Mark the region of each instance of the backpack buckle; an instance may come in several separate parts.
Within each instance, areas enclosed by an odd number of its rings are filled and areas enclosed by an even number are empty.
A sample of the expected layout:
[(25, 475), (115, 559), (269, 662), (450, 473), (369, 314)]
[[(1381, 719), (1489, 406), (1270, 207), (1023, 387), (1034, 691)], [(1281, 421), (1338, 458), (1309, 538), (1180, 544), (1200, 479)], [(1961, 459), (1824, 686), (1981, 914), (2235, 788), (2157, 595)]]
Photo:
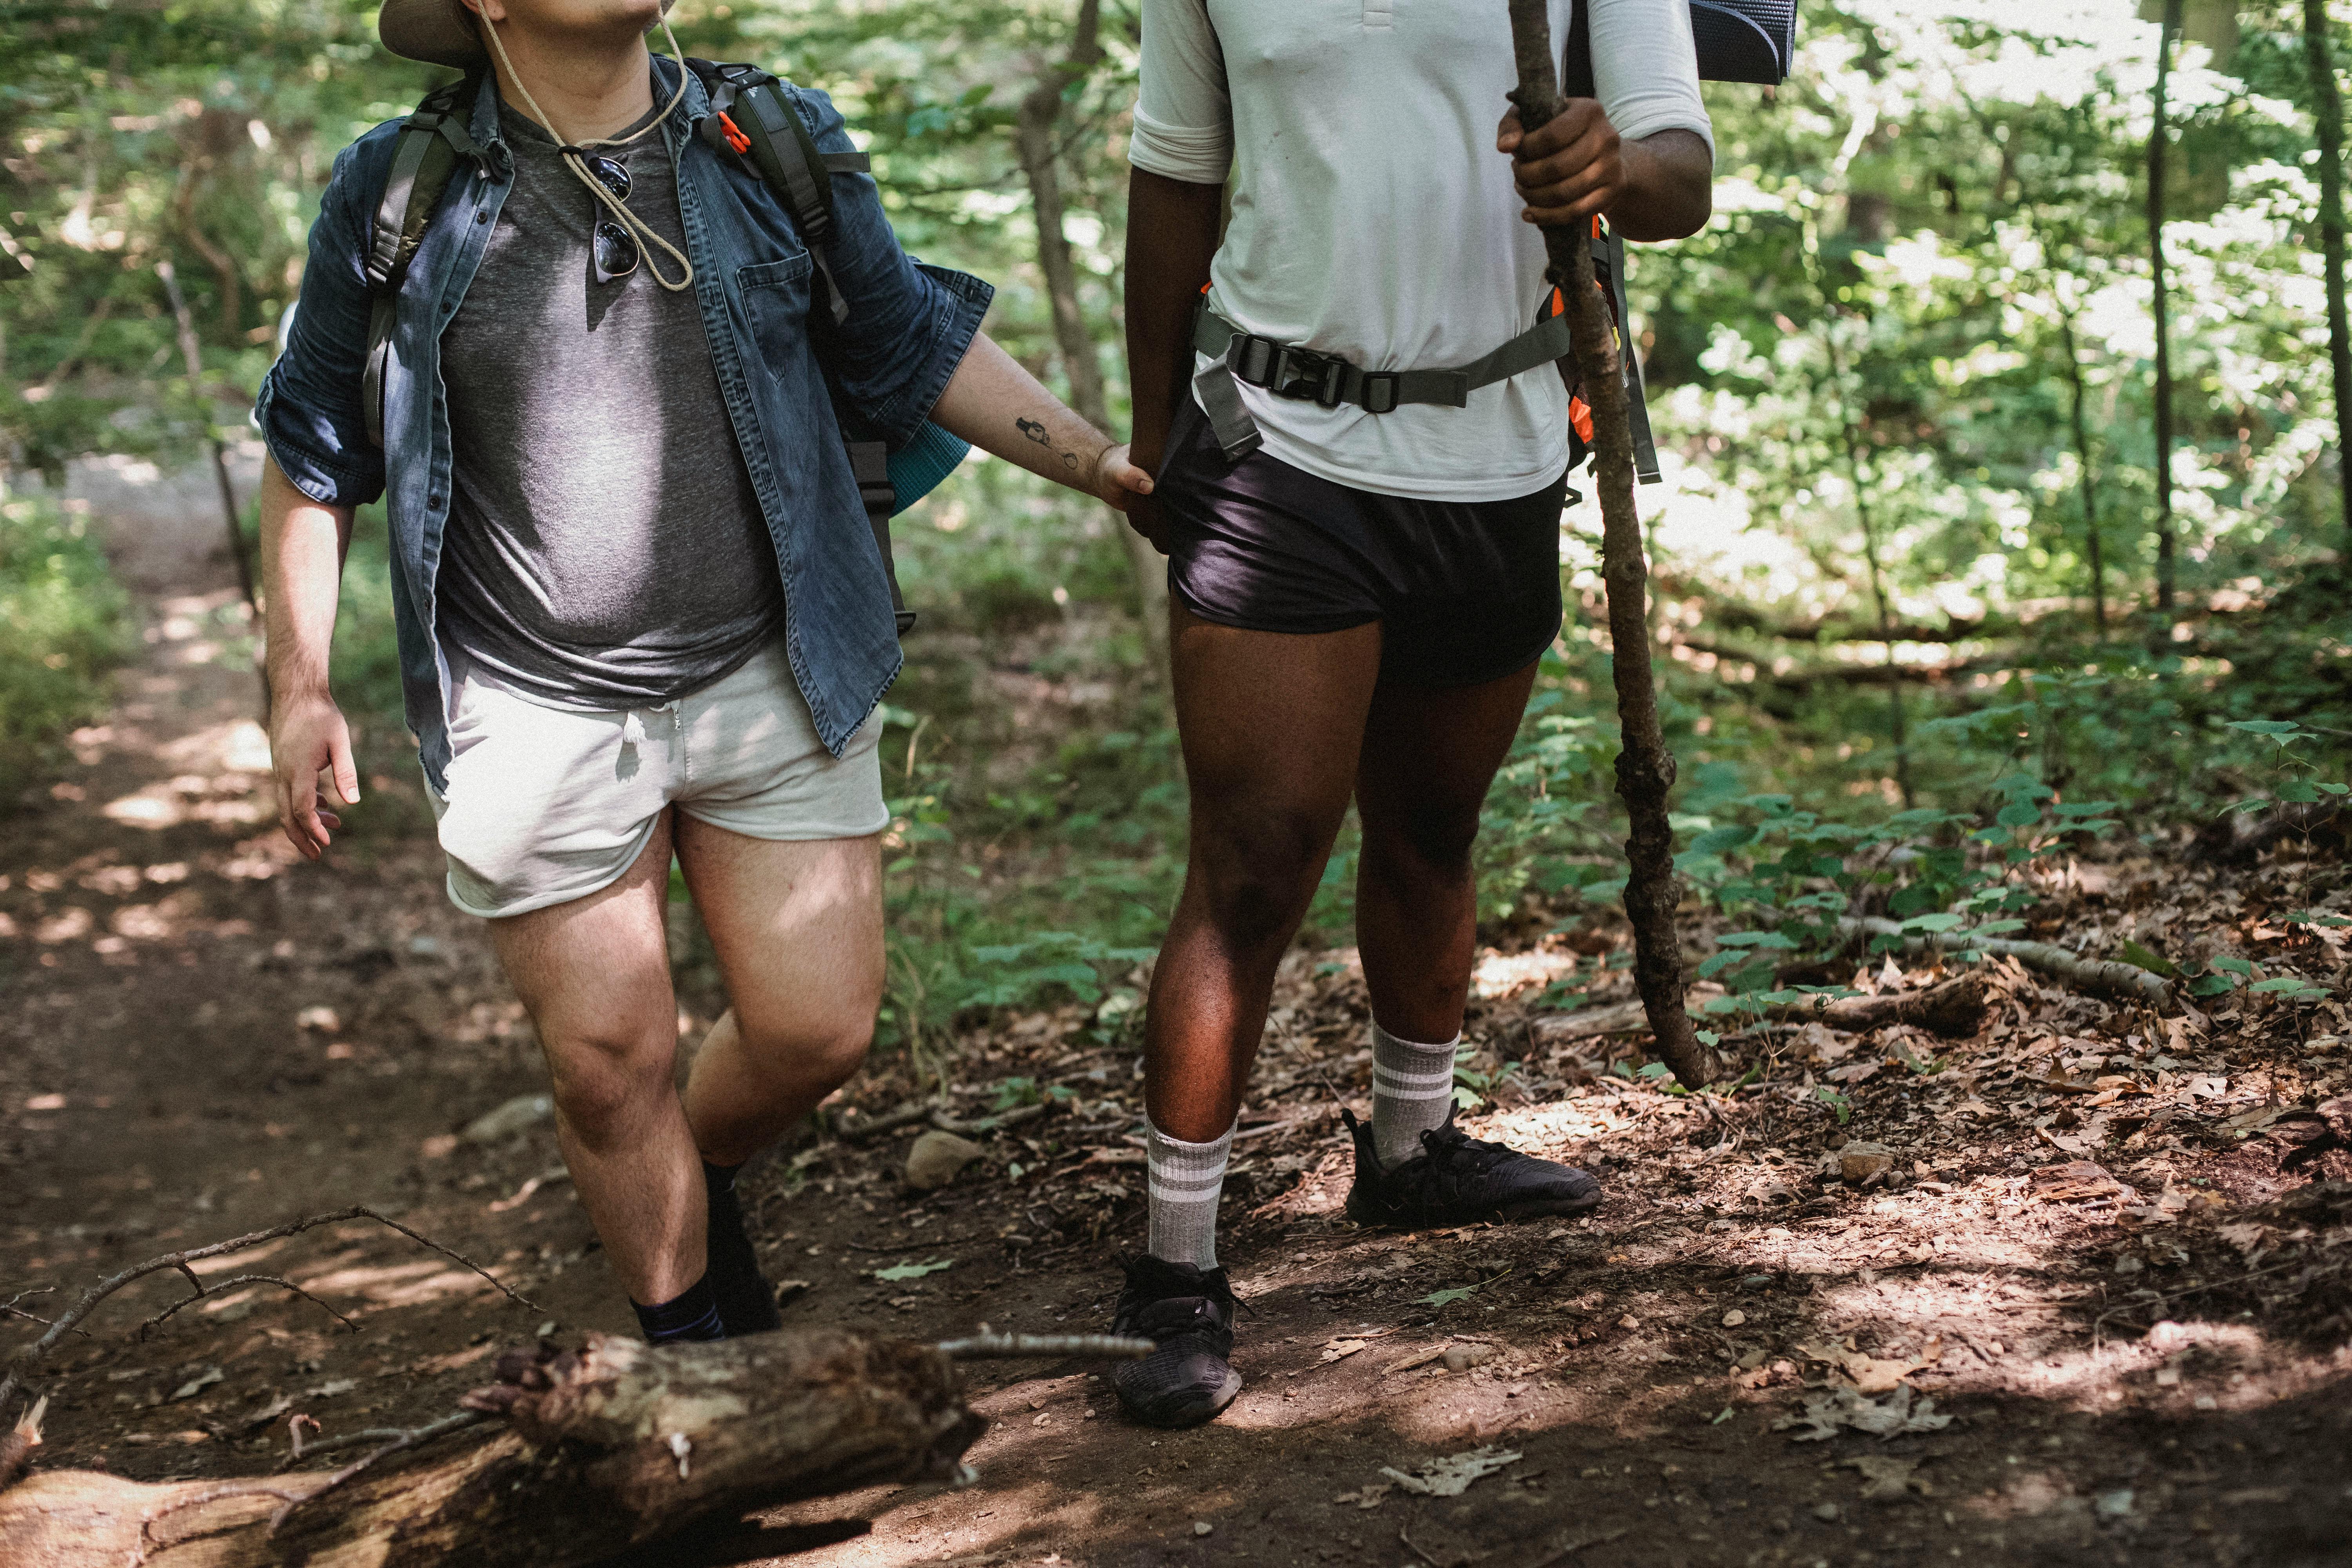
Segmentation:
[(1369, 413), (1381, 414), (1391, 411), (1398, 406), (1402, 378), (1398, 373), (1389, 372), (1366, 373), (1362, 379), (1360, 405)]
[(1302, 348), (1283, 347), (1276, 357), (1273, 376), (1266, 385), (1276, 395), (1293, 400), (1312, 401), (1326, 408), (1335, 408), (1342, 400), (1345, 374), (1349, 367), (1345, 360)]

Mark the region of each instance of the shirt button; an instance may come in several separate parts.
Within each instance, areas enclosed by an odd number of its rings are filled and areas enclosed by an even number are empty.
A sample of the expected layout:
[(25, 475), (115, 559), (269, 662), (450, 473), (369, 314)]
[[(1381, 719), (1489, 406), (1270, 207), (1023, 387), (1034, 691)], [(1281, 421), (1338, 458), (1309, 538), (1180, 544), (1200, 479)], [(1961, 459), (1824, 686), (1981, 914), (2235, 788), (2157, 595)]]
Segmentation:
[(489, 216), (486, 209), (477, 213), (475, 221), (478, 224), (489, 222)]
[(443, 505), (445, 498), (441, 493), (437, 492), (428, 493), (428, 506), (437, 508)]

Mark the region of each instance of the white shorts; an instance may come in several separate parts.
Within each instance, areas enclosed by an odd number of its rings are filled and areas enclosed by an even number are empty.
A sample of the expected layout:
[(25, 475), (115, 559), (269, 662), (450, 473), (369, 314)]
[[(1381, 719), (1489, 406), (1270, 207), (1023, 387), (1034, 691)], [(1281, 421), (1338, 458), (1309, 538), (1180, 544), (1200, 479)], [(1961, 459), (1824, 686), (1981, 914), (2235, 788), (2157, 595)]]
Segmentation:
[(447, 896), (467, 913), (491, 918), (514, 915), (587, 896), (619, 879), (645, 847), (667, 806), (730, 832), (769, 840), (824, 840), (873, 835), (887, 824), (878, 765), (879, 710), (858, 731), (838, 760), (822, 744), (779, 639), (723, 680), (658, 708), (621, 711), (565, 710), (533, 702), (478, 668), (467, 670), (453, 689), (446, 795), (428, 787), (447, 862)]

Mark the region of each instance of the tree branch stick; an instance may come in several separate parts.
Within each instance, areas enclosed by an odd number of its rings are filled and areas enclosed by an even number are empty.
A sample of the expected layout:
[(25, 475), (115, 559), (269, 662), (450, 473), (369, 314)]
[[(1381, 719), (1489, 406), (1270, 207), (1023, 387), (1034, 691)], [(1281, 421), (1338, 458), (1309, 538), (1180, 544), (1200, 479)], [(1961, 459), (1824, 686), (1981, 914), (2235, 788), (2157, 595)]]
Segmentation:
[(360, 1219), (378, 1222), (481, 1276), (519, 1305), (536, 1311), (534, 1304), (468, 1258), (366, 1205), (354, 1205), (207, 1246), (163, 1255), (117, 1272), (89, 1288), (74, 1304), (52, 1322), (47, 1331), (11, 1359), (4, 1374), (0, 1374), (0, 1410), (4, 1410), (32, 1364), (48, 1353), (59, 1341), (111, 1294), (143, 1277), (170, 1268), (194, 1278), (192, 1263), (243, 1250), (268, 1241), (294, 1236), (322, 1226)]
[[(1592, 414), (1596, 489), (1603, 520), (1604, 571), (1612, 649), (1612, 672), (1623, 738), (1615, 770), (1631, 824), (1625, 908), (1635, 936), (1635, 978), (1660, 1055), (1685, 1087), (1696, 1089), (1717, 1076), (1714, 1055), (1698, 1040), (1685, 1007), (1681, 955), (1673, 918), (1677, 897), (1667, 805), (1676, 766), (1663, 740), (1652, 669), (1647, 574), (1633, 494), (1633, 470), (1627, 399), (1614, 330), (1596, 282), (1587, 229), (1579, 226), (1545, 228), (1549, 281), (1563, 291), (1583, 388)], [(1533, 131), (1553, 120), (1560, 105), (1546, 0), (1508, 0), (1519, 86), (1511, 95), (1522, 125)]]

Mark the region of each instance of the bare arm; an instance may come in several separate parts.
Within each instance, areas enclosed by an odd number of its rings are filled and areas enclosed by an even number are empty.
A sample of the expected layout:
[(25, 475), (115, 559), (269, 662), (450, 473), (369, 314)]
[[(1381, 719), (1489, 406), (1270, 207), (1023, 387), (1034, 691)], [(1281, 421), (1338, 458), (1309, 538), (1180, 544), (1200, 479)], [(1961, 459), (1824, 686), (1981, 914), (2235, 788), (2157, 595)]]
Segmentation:
[(1515, 174), (1527, 222), (1563, 226), (1601, 213), (1625, 239), (1640, 241), (1671, 240), (1696, 233), (1711, 216), (1712, 158), (1705, 139), (1689, 130), (1668, 130), (1633, 142), (1622, 142), (1597, 100), (1568, 100), (1553, 121), (1531, 134), (1522, 132), (1514, 109), (1498, 127), (1497, 149), (1517, 160)]
[(932, 410), (931, 419), (959, 437), (1040, 475), (1097, 498), (1121, 512), (1151, 488), (1150, 477), (1128, 460), (1128, 447), (1112, 441), (1055, 396), (984, 332), (977, 333)]
[[(1156, 473), (1164, 456), (1170, 429), (1187, 391), (1193, 358), (1191, 343), (1193, 313), (1220, 238), (1222, 186), (1179, 181), (1135, 168), (1130, 174), (1124, 304), (1133, 410), (1132, 453), (1140, 468)], [(1158, 543), (1156, 508), (1149, 502), (1129, 508), (1129, 522)]]
[(270, 460), (264, 468), (259, 520), (270, 706), (269, 728), (276, 790), (283, 829), (303, 856), (315, 860), (324, 852), (341, 818), (320, 805), (320, 774), (329, 773), (335, 797), (347, 806), (361, 799), (348, 727), (329, 692), (329, 653), (338, 603), (340, 576), (352, 526), (352, 510), (319, 504), (305, 497)]

